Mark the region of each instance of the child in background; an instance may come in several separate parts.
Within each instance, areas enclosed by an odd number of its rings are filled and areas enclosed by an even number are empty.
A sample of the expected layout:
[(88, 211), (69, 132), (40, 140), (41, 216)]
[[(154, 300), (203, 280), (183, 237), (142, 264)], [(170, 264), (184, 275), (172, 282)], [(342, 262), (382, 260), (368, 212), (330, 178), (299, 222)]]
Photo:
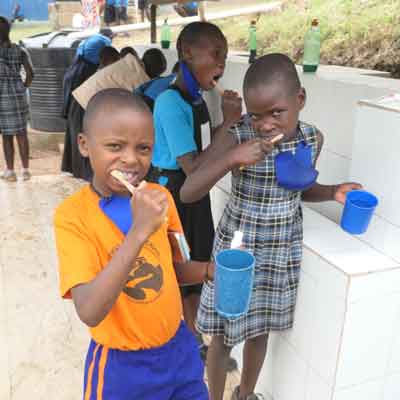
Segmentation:
[(116, 62), (121, 58), (119, 53), (118, 50), (111, 46), (105, 46), (101, 51), (99, 57), (100, 58), (99, 69), (106, 67)]
[(82, 125), (84, 110), (74, 98), (72, 92), (95, 73), (98, 69), (100, 62), (100, 54), (103, 48), (107, 46), (111, 46), (113, 34), (109, 28), (104, 28), (98, 33), (81, 42), (76, 52), (76, 56), (73, 63), (67, 70), (64, 76), (63, 85), (63, 116), (67, 119), (67, 123), (61, 167), (62, 171), (71, 173), (75, 177), (90, 180), (92, 175), (92, 171), (88, 160), (82, 157), (79, 151), (77, 141), (78, 136), (82, 129)]
[(154, 111), (154, 105), (155, 101), (160, 94), (167, 90), (176, 78), (176, 75), (179, 69), (179, 63), (177, 62), (174, 66), (171, 74), (163, 77), (157, 77), (149, 81), (144, 83), (134, 90), (136, 94), (140, 95), (149, 107), (152, 112)]
[[(142, 184), (150, 166), (154, 139), (152, 115), (141, 98), (124, 89), (108, 89), (98, 93), (90, 100), (84, 117), (83, 132), (79, 137), (79, 146), (83, 156), (89, 157), (94, 173), (92, 182), (65, 200), (57, 209), (55, 215), (55, 229), (59, 266), (61, 296), (73, 299), (79, 318), (90, 327), (91, 340), (85, 364), (84, 399), (155, 400), (207, 400), (208, 392), (203, 377), (204, 370), (195, 338), (182, 320), (182, 309), (178, 283), (183, 284), (198, 283), (213, 276), (213, 263), (192, 261), (180, 263), (174, 262), (168, 238), (168, 231), (183, 232), (173, 199), (166, 189), (156, 184)], [(120, 171), (128, 182), (137, 188), (132, 195), (111, 173), (115, 170)]]
[(167, 67), (167, 62), (165, 57), (162, 51), (157, 48), (152, 48), (145, 51), (142, 57), (142, 61), (144, 65), (145, 72), (149, 77), (151, 79), (157, 78), (165, 72)]
[[(254, 400), (259, 398), (254, 391), (265, 357), (269, 332), (292, 328), (302, 254), (302, 216), (301, 201), (328, 201), (333, 200), (344, 203), (347, 192), (360, 188), (360, 184), (348, 183), (336, 185), (321, 185), (315, 182), (316, 172), (314, 168), (323, 144), (323, 135), (316, 127), (299, 121), (299, 114), (305, 103), (305, 92), (300, 83), (295, 66), (287, 56), (280, 54), (269, 54), (255, 61), (244, 76), (243, 92), (248, 114), (220, 143), (219, 157), (208, 157), (186, 180), (181, 192), (182, 201), (196, 201), (207, 193), (216, 182), (229, 171), (233, 169), (231, 196), (218, 226), (213, 252), (214, 257), (220, 250), (229, 248), (234, 232), (238, 230), (244, 233), (243, 246), (255, 256), (256, 264), (253, 290), (248, 314), (233, 320), (227, 320), (217, 314), (214, 307), (214, 286), (211, 282), (204, 285), (197, 322), (199, 331), (212, 337), (207, 359), (207, 371), (211, 400), (222, 400), (225, 385), (227, 360), (233, 346), (244, 341), (242, 377), (239, 385), (235, 390), (231, 400)], [(309, 180), (296, 179), (296, 170), (290, 170), (291, 188), (279, 178), (283, 172), (276, 158), (283, 152), (301, 151), (305, 148), (309, 155)], [(264, 143), (264, 158), (255, 164), (251, 160), (251, 147), (242, 147), (260, 140)], [(270, 141), (282, 133), (284, 137), (274, 144)], [(239, 158), (237, 149), (241, 149)]]
[[(16, 138), (23, 168), (22, 175), (23, 180), (28, 180), (31, 176), (29, 169), (29, 143), (27, 133), (27, 122), (29, 109), (26, 92), (26, 88), (29, 87), (33, 79), (33, 69), (29, 56), (24, 49), (15, 44), (11, 43), (9, 36), (11, 26), (6, 18), (0, 16), (0, 133), (2, 137), (4, 155), (6, 163), (6, 169), (0, 177), (5, 180), (11, 182), (15, 182), (17, 178), (14, 168), (14, 135)], [(21, 66), (25, 71), (25, 81), (22, 81), (21, 74)]]
[[(217, 80), (223, 75), (227, 53), (227, 44), (225, 36), (216, 25), (205, 22), (194, 22), (184, 27), (177, 40), (177, 48), (180, 65), (174, 85), (157, 97), (154, 108), (155, 134), (155, 144), (150, 175), (151, 181), (163, 184), (169, 189), (176, 203), (187, 241), (191, 250), (191, 259), (199, 261), (206, 261), (210, 258), (214, 236), (214, 229), (208, 193), (194, 204), (184, 204), (180, 201), (179, 192), (186, 178), (201, 162), (203, 157), (202, 149), (207, 146), (211, 136), (215, 140), (231, 126), (239, 120), (241, 115), (241, 102), (236, 93), (226, 91), (222, 99), (223, 123), (211, 131), (210, 118), (206, 104), (200, 92), (213, 89)], [(191, 329), (195, 331), (194, 322), (200, 300), (201, 284), (191, 287), (182, 287), (185, 320)]]
[(120, 57), (122, 58), (126, 56), (127, 54), (131, 54), (139, 60), (140, 60), (140, 58), (137, 52), (134, 48), (130, 46), (126, 46), (120, 50)]

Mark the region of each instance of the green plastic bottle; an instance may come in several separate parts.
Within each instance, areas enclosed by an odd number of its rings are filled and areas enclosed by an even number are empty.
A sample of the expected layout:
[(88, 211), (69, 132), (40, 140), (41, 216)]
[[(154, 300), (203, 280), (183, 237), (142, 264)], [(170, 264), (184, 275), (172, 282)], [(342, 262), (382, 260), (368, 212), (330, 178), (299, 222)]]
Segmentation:
[(317, 19), (313, 19), (310, 29), (306, 33), (304, 43), (303, 72), (315, 72), (317, 69), (319, 64), (320, 58), (321, 36), (320, 33), (319, 22)]
[(257, 56), (257, 44), (256, 25), (256, 21), (251, 21), (249, 29), (249, 40), (248, 42), (250, 54), (249, 58), (249, 62), (250, 64), (254, 62)]
[(169, 20), (165, 19), (164, 23), (161, 28), (161, 47), (164, 49), (169, 49), (171, 41), (171, 29), (169, 25), (168, 26), (168, 21)]

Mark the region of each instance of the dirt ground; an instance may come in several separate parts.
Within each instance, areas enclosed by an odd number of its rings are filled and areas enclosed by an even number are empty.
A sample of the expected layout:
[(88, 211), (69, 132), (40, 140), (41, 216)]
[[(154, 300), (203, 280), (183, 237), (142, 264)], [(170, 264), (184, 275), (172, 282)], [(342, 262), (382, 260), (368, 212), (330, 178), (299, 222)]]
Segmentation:
[[(64, 141), (64, 133), (48, 133), (29, 130), (30, 154), (30, 168), (33, 175), (48, 175), (57, 174), (60, 172), (61, 158), (60, 148)], [(21, 166), (17, 146), (15, 146), (16, 153), (15, 154), (15, 168), (17, 172), (21, 170)], [(1, 150), (0, 159), (0, 170), (5, 169), (5, 162), (3, 152)]]

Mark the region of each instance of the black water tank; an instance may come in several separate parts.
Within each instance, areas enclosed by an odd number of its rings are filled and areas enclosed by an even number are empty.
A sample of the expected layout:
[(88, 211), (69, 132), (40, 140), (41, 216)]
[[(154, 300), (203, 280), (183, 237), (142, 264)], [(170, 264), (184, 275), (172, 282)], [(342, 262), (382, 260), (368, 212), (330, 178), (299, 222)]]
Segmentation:
[(62, 117), (63, 95), (62, 87), (64, 74), (66, 70), (71, 64), (75, 55), (76, 40), (68, 40), (68, 32), (57, 32), (55, 33), (38, 35), (24, 40), (22, 43), (27, 49), (31, 57), (35, 75), (29, 91), (30, 97), (30, 124), (33, 129), (50, 132), (64, 132), (66, 128), (66, 120)]

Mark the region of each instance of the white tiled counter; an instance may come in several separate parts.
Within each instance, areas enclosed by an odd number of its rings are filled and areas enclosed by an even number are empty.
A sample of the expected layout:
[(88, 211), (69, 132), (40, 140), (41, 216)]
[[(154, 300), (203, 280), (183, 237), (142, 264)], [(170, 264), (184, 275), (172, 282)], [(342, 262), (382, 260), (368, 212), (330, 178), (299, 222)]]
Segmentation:
[[(360, 240), (346, 233), (336, 224), (311, 209), (304, 207), (304, 256), (293, 330), (271, 335), (267, 356), (257, 390), (278, 400), (398, 400), (400, 396), (400, 264), (375, 250)], [(218, 220), (227, 199), (226, 192), (216, 187), (212, 194), (214, 218)], [(241, 345), (232, 350), (234, 357), (241, 363)]]
[[(333, 202), (313, 204), (304, 209), (304, 257), (296, 311), (294, 328), (288, 332), (271, 335), (267, 358), (259, 382), (259, 391), (273, 396), (273, 400), (400, 400), (400, 156), (400, 107), (392, 109), (377, 107), (377, 101), (365, 101), (359, 104), (359, 99), (372, 99), (400, 91), (400, 80), (390, 79), (381, 72), (331, 66), (320, 66), (316, 74), (304, 74), (298, 66), (300, 79), (307, 92), (307, 102), (300, 119), (317, 125), (325, 135), (325, 143), (318, 162), (319, 183), (330, 184), (351, 180), (357, 180), (379, 197), (380, 204), (367, 233), (356, 238), (345, 233), (336, 223), (343, 207)], [(225, 73), (220, 83), (222, 87), (242, 92), (242, 82), (248, 66), (247, 59), (239, 56), (229, 56)], [(230, 188), (230, 176), (226, 176), (212, 192), (212, 203), (215, 222), (219, 222)], [(221, 121), (220, 98), (216, 93), (208, 92), (206, 98), (214, 125)], [(169, 50), (166, 54), (170, 68), (176, 60), (176, 53)], [(234, 350), (235, 357), (241, 364), (241, 349), (238, 345)]]

